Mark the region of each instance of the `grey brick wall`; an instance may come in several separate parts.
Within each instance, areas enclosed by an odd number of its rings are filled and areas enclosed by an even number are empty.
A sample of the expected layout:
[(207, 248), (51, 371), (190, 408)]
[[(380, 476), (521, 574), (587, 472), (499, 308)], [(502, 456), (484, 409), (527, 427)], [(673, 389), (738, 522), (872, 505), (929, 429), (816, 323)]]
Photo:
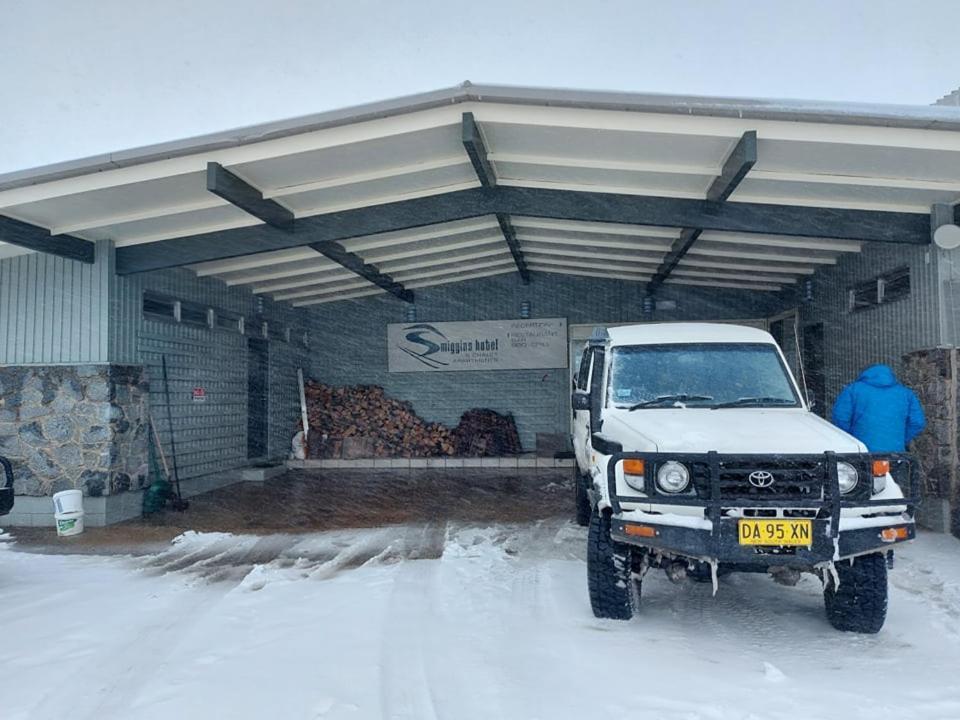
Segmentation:
[[(169, 446), (166, 402), (163, 395), (161, 358), (166, 355), (171, 393), (171, 408), (181, 477), (188, 478), (223, 471), (247, 464), (247, 341), (250, 336), (258, 337), (262, 320), (272, 327), (307, 330), (311, 322), (307, 312), (265, 299), (260, 314), (258, 301), (247, 288), (229, 287), (220, 280), (198, 277), (190, 270), (180, 269), (117, 278), (111, 298), (111, 347), (114, 357), (143, 364), (151, 383), (151, 409), (167, 451)], [(308, 351), (298, 344), (269, 339), (269, 456), (283, 458), (289, 454), (290, 440), (300, 414), (296, 370), (309, 364)], [(240, 314), (247, 319), (247, 334), (143, 318), (141, 307), (144, 290)], [(191, 392), (194, 387), (204, 387), (207, 395), (204, 403), (193, 402)]]
[[(827, 408), (831, 407), (840, 389), (857, 377), (864, 367), (876, 363), (887, 363), (899, 372), (902, 368), (902, 358), (913, 351), (935, 347), (940, 343), (940, 331), (937, 258), (935, 248), (874, 243), (865, 245), (859, 254), (845, 254), (836, 265), (820, 271), (813, 277), (814, 301), (801, 306), (801, 322), (803, 326), (822, 322), (824, 326)], [(848, 311), (848, 291), (854, 284), (907, 265), (911, 273), (911, 293), (908, 298), (852, 313)]]
[[(464, 411), (476, 406), (514, 413), (525, 449), (534, 449), (536, 433), (567, 433), (569, 370), (498, 371), (442, 373), (388, 373), (387, 368), (386, 325), (405, 321), (405, 304), (391, 297), (380, 296), (317, 306), (311, 310), (317, 347), (311, 349), (311, 376), (330, 384), (375, 384), (384, 386), (390, 395), (411, 402), (418, 413), (428, 420), (454, 425)], [(527, 287), (513, 274), (418, 290), (416, 305), (418, 321), (472, 321), (519, 317), (521, 301), (530, 301), (533, 317), (566, 317), (570, 324), (631, 322), (641, 319), (642, 284), (572, 276), (538, 274)], [(677, 311), (657, 312), (656, 321), (742, 319), (769, 316), (781, 310), (781, 299), (773, 294), (667, 285), (659, 298), (677, 300)]]

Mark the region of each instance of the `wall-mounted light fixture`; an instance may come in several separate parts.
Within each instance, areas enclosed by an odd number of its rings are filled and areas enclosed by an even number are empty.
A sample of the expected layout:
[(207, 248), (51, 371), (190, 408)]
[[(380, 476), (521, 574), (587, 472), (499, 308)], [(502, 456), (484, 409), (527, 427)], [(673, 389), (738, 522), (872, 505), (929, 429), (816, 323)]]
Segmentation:
[(649, 317), (653, 314), (656, 304), (655, 297), (648, 295), (643, 298), (641, 307), (642, 313), (645, 317)]
[(520, 319), (529, 319), (531, 316), (531, 305), (530, 301), (522, 301), (520, 305)]

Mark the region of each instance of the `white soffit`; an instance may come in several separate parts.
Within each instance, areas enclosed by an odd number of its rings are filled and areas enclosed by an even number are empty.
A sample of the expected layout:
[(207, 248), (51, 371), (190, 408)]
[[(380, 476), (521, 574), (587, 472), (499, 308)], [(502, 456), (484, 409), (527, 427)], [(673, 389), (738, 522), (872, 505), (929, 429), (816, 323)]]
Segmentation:
[[(206, 163), (218, 162), (300, 217), (478, 187), (479, 183), (461, 141), (461, 113), (474, 113), (500, 184), (701, 199), (743, 132), (758, 132), (758, 161), (729, 201), (927, 213), (932, 204), (960, 198), (960, 110), (819, 105), (583, 93), (526, 88), (466, 87), (330, 114), (181, 143), (0, 177), (0, 213), (63, 234), (132, 245), (259, 225), (259, 221), (206, 190)], [(521, 247), (533, 255), (538, 271), (598, 273), (606, 262), (651, 267), (663, 260), (681, 229), (621, 224), (579, 222), (517, 216), (510, 219)], [(345, 240), (342, 246), (388, 273), (420, 273), (404, 284), (456, 281), (437, 271), (459, 261), (467, 276), (486, 277), (492, 258), (509, 257), (497, 218), (487, 217)], [(786, 283), (836, 261), (840, 253), (859, 251), (859, 242), (705, 231), (674, 273), (676, 283), (711, 282), (713, 276), (754, 275)], [(197, 273), (270, 293), (320, 279), (352, 281), (355, 276), (307, 247), (198, 264)], [(19, 251), (0, 244), (0, 257)], [(766, 290), (773, 282), (756, 282), (748, 286)]]

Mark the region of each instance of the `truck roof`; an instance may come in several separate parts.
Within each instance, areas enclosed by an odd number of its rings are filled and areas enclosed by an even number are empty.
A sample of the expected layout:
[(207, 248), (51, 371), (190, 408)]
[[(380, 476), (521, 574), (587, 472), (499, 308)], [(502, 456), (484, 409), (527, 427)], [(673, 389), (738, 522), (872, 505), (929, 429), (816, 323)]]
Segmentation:
[(628, 326), (612, 327), (608, 329), (612, 346), (682, 343), (719, 343), (734, 342), (775, 344), (774, 340), (770, 334), (756, 328), (740, 325), (716, 323), (675, 322), (671, 323), (652, 323)]

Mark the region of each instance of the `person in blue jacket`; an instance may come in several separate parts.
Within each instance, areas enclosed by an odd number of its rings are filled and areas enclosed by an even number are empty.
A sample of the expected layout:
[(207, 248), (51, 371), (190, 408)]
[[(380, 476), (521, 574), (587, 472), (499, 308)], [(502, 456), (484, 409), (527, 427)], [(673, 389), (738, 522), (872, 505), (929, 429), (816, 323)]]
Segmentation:
[(837, 398), (832, 411), (832, 422), (864, 443), (870, 452), (904, 452), (911, 441), (924, 429), (926, 422), (924, 413), (916, 394), (899, 382), (889, 366), (878, 364), (866, 368), (856, 381), (846, 386)]

